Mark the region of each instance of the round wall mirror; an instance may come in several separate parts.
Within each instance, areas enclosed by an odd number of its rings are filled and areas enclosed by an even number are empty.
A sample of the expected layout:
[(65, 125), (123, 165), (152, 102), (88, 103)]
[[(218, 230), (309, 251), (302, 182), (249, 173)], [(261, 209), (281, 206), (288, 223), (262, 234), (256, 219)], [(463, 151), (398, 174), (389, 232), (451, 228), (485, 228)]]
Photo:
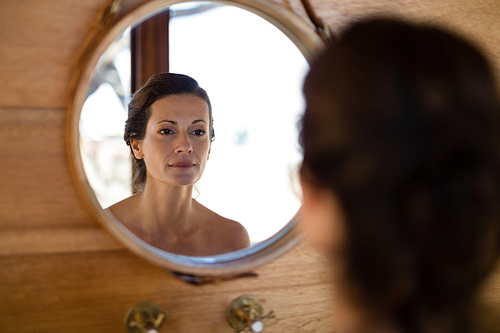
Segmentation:
[[(289, 10), (268, 1), (242, 0), (235, 1), (183, 2), (166, 0), (146, 2), (117, 21), (98, 42), (85, 63), (74, 90), (69, 108), (68, 143), (70, 160), (82, 196), (97, 219), (119, 240), (131, 250), (149, 260), (172, 270), (195, 275), (216, 275), (231, 274), (247, 270), (276, 257), (295, 245), (300, 238), (296, 230), (300, 207), (300, 190), (298, 184), (298, 169), (301, 157), (298, 141), (298, 122), (304, 107), (301, 90), (302, 81), (308, 69), (308, 64), (323, 45), (313, 28)], [(244, 226), (250, 238), (251, 246), (237, 251), (204, 257), (181, 255), (164, 251), (148, 243), (130, 231), (105, 208), (131, 196), (131, 152), (123, 139), (128, 104), (131, 97), (131, 63), (130, 36), (133, 29), (146, 20), (165, 11), (169, 11), (168, 28), (168, 72), (185, 74), (194, 78), (210, 97), (213, 110), (215, 141), (211, 144), (209, 161), (193, 195), (194, 199), (211, 210)]]

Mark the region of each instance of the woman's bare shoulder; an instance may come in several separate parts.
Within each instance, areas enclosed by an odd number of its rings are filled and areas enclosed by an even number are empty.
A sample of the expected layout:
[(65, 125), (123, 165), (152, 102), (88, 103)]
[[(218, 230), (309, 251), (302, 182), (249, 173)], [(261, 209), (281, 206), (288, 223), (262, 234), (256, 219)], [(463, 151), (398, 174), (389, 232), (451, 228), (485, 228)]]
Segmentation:
[(118, 202), (108, 207), (106, 210), (110, 212), (120, 221), (124, 223), (135, 215), (134, 213), (136, 210), (135, 208), (137, 200), (137, 195), (133, 195)]
[(225, 227), (224, 227), (227, 231), (228, 234), (233, 236), (235, 240), (239, 240), (241, 242), (240, 244), (242, 248), (247, 247), (251, 245), (251, 243), (248, 232), (244, 226), (240, 223), (239, 222), (222, 217), (225, 221)]
[(245, 227), (240, 223), (236, 221), (218, 215), (219, 217), (219, 223), (217, 223), (218, 227), (215, 229), (218, 234), (221, 243), (224, 243), (233, 251), (246, 248), (252, 245), (251, 243), (249, 235)]
[(218, 235), (218, 238), (222, 238), (225, 243), (228, 243), (228, 245), (235, 249), (240, 249), (248, 247), (251, 245), (249, 235), (245, 227), (240, 223), (234, 220), (224, 217), (204, 206), (200, 204), (204, 216), (208, 219), (206, 225), (209, 225), (211, 230)]

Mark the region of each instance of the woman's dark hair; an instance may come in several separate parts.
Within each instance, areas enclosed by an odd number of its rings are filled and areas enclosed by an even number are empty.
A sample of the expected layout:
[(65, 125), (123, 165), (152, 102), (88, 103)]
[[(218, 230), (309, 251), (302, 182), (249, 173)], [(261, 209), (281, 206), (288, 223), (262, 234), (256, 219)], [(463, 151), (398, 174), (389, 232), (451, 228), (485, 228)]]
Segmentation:
[[(132, 138), (139, 140), (143, 139), (146, 133), (146, 129), (151, 113), (151, 105), (161, 98), (172, 95), (193, 95), (202, 99), (207, 103), (209, 115), (209, 126), (210, 140), (212, 143), (215, 137), (213, 126), (212, 107), (207, 93), (198, 85), (197, 81), (190, 77), (185, 75), (172, 73), (160, 73), (154, 75), (147, 81), (145, 85), (135, 92), (128, 107), (128, 118), (125, 125), (124, 141), (130, 146)], [(132, 161), (132, 193), (143, 191), (146, 180), (147, 172), (145, 163), (143, 159), (136, 159), (131, 147)]]
[(492, 72), (485, 58), (472, 46), (452, 34), (436, 28), (420, 26), (388, 19), (375, 19), (353, 25), (314, 62), (303, 86), (307, 109), (302, 120), (301, 141), (304, 152), (302, 175), (316, 185), (330, 190), (338, 196), (346, 216), (346, 246), (345, 250), (348, 290), (353, 300), (371, 315), (385, 314), (405, 332), (427, 332), (432, 323), (451, 319), (449, 331), (467, 331), (462, 324), (478, 285), (491, 270), (498, 257), (500, 240), (500, 198), (499, 101)]

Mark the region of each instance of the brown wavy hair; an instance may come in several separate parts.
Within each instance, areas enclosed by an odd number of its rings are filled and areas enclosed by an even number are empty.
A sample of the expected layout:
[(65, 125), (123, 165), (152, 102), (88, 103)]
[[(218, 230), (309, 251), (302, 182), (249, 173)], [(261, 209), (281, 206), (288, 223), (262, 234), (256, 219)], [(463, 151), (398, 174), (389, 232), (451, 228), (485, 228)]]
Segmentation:
[(145, 85), (135, 92), (128, 106), (128, 118), (125, 125), (124, 141), (130, 146), (132, 161), (132, 193), (134, 194), (143, 191), (146, 182), (147, 172), (146, 166), (144, 160), (135, 158), (130, 142), (132, 138), (139, 140), (143, 139), (145, 135), (147, 124), (151, 115), (151, 105), (158, 100), (167, 96), (188, 94), (193, 95), (202, 99), (207, 103), (209, 112), (209, 125), (210, 141), (213, 142), (215, 135), (213, 125), (212, 108), (209, 97), (205, 90), (200, 87), (195, 79), (183, 74), (167, 73), (160, 73), (154, 75), (147, 81)]
[(449, 323), (449, 332), (465, 332), (467, 313), (478, 285), (493, 268), (500, 251), (500, 175), (499, 125), (500, 104), (491, 68), (481, 53), (462, 39), (440, 29), (411, 24), (389, 19), (374, 19), (353, 25), (315, 61), (305, 81), (304, 90), (307, 108), (301, 123), (302, 127), (300, 138), (304, 153), (302, 175), (318, 186), (332, 191), (339, 197), (346, 216), (347, 243), (344, 254), (347, 262), (348, 293), (354, 301), (371, 315), (384, 314), (404, 332), (429, 332), (435, 323), (442, 321)]

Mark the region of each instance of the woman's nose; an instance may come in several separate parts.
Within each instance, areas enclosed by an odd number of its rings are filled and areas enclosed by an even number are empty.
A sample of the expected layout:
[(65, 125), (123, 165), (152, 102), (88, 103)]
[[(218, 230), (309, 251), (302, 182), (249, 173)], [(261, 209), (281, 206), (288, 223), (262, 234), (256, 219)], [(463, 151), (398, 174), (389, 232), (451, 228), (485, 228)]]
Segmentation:
[(175, 151), (177, 154), (188, 153), (192, 153), (193, 149), (190, 141), (188, 137), (184, 135), (180, 135), (182, 136), (179, 136), (178, 141), (176, 146)]

